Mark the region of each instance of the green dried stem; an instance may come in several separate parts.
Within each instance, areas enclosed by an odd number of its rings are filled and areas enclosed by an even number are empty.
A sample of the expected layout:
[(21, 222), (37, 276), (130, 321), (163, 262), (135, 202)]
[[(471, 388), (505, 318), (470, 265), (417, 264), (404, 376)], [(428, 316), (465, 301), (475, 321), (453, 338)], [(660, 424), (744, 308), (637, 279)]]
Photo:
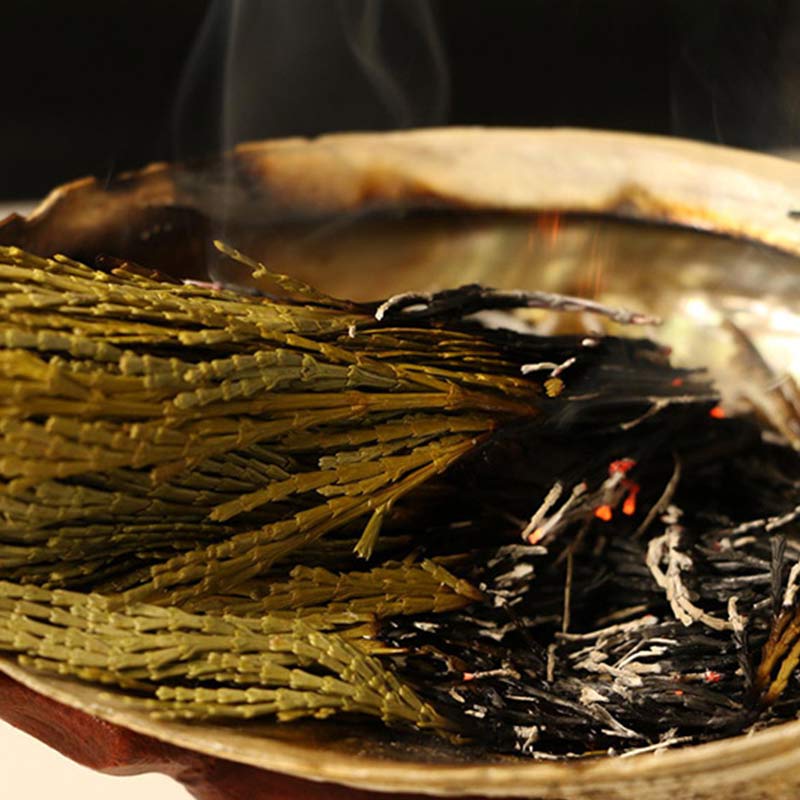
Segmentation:
[[(548, 399), (486, 340), (468, 332), (380, 326), (369, 309), (331, 298), (288, 276), (271, 276), (288, 298), (274, 300), (198, 285), (184, 285), (129, 263), (101, 272), (59, 255), (48, 260), (14, 248), (0, 248), (0, 580), (0, 644), (36, 668), (134, 690), (151, 711), (174, 717), (278, 715), (282, 718), (353, 711), (440, 729), (448, 725), (375, 660), (383, 645), (371, 638), (375, 619), (393, 615), (450, 611), (482, 598), (473, 587), (452, 575), (442, 563), (387, 562), (366, 570), (352, 570), (353, 559), (414, 546), (410, 532), (397, 535), (393, 513), (399, 501), (425, 487), (425, 504), (437, 502), (437, 477), (477, 449), (503, 420), (536, 416)], [(220, 244), (224, 253), (263, 273), (263, 266)]]
[[(338, 495), (325, 502), (257, 530), (244, 532), (218, 544), (183, 554), (151, 569), (151, 581), (126, 593), (127, 602), (143, 600), (178, 604), (194, 597), (228, 591), (269, 569), (277, 560), (332, 531), (338, 529), (380, 506), (396, 503), (399, 499), (446, 469), (475, 447), (475, 440), (462, 439), (438, 450), (429, 462), (415, 468), (391, 484), (396, 474), (378, 474), (369, 487), (360, 484), (356, 493)], [(394, 467), (400, 474), (408, 464), (417, 462), (410, 460)]]
[[(185, 718), (317, 715), (317, 710), (358, 712), (377, 716), (388, 723), (405, 723), (424, 727), (449, 728), (449, 724), (381, 665), (362, 642), (363, 629), (350, 627), (348, 637), (325, 630), (341, 625), (334, 613), (328, 623), (323, 616), (294, 619), (291, 615), (265, 614), (256, 619), (231, 616), (194, 615), (177, 609), (141, 605), (113, 611), (106, 598), (0, 582), (0, 647), (22, 655), (24, 663), (34, 667), (151, 694), (152, 699), (129, 698), (162, 716)], [(212, 683), (210, 687), (173, 686), (172, 682), (181, 679)], [(213, 685), (227, 682), (247, 685), (242, 690)], [(349, 625), (358, 617), (342, 615)], [(311, 666), (328, 674), (307, 671)]]
[(785, 691), (800, 662), (800, 606), (782, 607), (774, 619), (767, 640), (763, 646), (760, 661), (755, 671), (754, 689), (763, 705), (768, 706), (776, 702)]
[(379, 618), (410, 614), (435, 613), (456, 610), (483, 599), (482, 594), (467, 582), (452, 575), (444, 566), (427, 559), (418, 564), (388, 562), (367, 572), (356, 571), (336, 573), (322, 567), (295, 566), (290, 572), (289, 580), (272, 582), (264, 586), (253, 585), (249, 596), (234, 595), (209, 597), (188, 605), (195, 610), (216, 613), (225, 612), (250, 617), (274, 611), (294, 609), (304, 614), (337, 613), (372, 614)]

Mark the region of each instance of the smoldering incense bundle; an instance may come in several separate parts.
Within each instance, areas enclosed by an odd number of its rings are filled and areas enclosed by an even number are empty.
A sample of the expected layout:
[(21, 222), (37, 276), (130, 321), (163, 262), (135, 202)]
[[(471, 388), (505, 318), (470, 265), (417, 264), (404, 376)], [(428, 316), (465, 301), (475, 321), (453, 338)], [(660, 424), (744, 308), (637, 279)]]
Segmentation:
[[(186, 718), (362, 714), (475, 739), (490, 728), (494, 748), (546, 754), (633, 750), (729, 734), (795, 710), (794, 669), (800, 657), (795, 543), (800, 469), (792, 449), (763, 437), (761, 427), (749, 419), (719, 419), (715, 392), (703, 375), (671, 367), (665, 351), (648, 340), (576, 335), (546, 337), (485, 329), (474, 316), (485, 310), (530, 307), (604, 315), (621, 324), (651, 323), (646, 317), (574, 298), (468, 287), (432, 295), (405, 295), (371, 305), (336, 300), (285, 276), (272, 275), (279, 297), (255, 297), (207, 285), (181, 284), (132, 264), (108, 262), (100, 271), (62, 257), (42, 259), (8, 247), (0, 252), (0, 646), (29, 666), (102, 684), (159, 715)], [(263, 273), (263, 267), (224, 247), (224, 252)]]

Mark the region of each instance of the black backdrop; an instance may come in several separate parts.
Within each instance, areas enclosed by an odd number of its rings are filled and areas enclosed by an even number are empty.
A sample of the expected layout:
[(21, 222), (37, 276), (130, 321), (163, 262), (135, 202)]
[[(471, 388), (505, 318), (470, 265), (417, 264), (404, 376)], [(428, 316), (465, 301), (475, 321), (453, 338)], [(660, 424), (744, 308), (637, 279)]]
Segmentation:
[[(754, 148), (792, 147), (800, 140), (800, 73), (799, 2), (784, 0), (431, 0), (450, 74), (450, 101), (444, 121), (454, 124), (569, 125), (676, 134)], [(35, 197), (60, 182), (90, 173), (102, 177), (155, 160), (182, 155), (172, 118), (180, 78), (209, 6), (208, 0), (138, 0), (131, 2), (3, 0), (0, 18), (4, 75), (0, 132), (0, 198)], [(326, 107), (262, 133), (273, 135), (314, 134), (347, 126), (348, 120)], [(194, 126), (192, 152), (212, 149), (220, 144), (208, 130), (214, 111), (212, 103)], [(298, 85), (294, 100), (314, 110), (315, 94)], [(296, 0), (244, 0), (289, 9)], [(315, 0), (320, 6), (360, 0)], [(317, 93), (326, 88), (316, 79)]]

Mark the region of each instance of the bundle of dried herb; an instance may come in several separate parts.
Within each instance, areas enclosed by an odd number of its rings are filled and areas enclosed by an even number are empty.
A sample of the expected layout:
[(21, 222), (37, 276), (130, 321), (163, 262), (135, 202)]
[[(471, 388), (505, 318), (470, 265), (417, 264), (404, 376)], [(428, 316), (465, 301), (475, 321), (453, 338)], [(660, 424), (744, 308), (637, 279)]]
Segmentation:
[[(349, 712), (479, 740), (503, 751), (545, 755), (627, 752), (734, 733), (797, 710), (794, 669), (800, 659), (796, 528), (800, 463), (794, 451), (748, 418), (720, 419), (717, 396), (704, 375), (670, 366), (667, 351), (647, 339), (573, 334), (550, 336), (488, 329), (481, 312), (528, 307), (603, 315), (620, 324), (649, 324), (653, 319), (587, 301), (543, 293), (499, 292), (472, 286), (431, 295), (405, 295), (370, 305), (332, 299), (286, 276), (272, 275), (276, 296), (252, 296), (215, 286), (179, 283), (130, 263), (103, 260), (97, 270), (63, 257), (42, 259), (13, 248), (0, 249), (0, 647), (30, 666), (108, 685), (158, 715), (183, 718), (276, 716), (281, 719)], [(264, 267), (221, 245), (222, 251), (265, 275)]]

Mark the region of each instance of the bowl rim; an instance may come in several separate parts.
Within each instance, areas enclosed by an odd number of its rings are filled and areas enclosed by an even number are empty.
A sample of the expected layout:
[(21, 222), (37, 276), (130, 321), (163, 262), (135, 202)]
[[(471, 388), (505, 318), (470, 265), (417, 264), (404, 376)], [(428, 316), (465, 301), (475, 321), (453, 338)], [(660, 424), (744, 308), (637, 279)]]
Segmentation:
[(800, 163), (777, 156), (673, 137), (577, 128), (502, 128), (454, 127), (371, 133), (337, 133), (310, 139), (296, 138), (243, 143), (221, 157), (196, 164), (156, 163), (103, 182), (88, 176), (54, 188), (27, 217), (14, 213), (0, 221), (0, 244), (16, 245), (44, 256), (55, 248), (71, 249), (82, 246), (114, 247), (119, 229), (154, 224), (148, 214), (159, 209), (190, 207), (210, 218), (217, 209), (222, 185), (231, 204), (245, 203), (259, 219), (279, 220), (391, 209), (443, 209), (521, 214), (547, 212), (594, 214), (673, 225), (735, 237), (800, 256), (800, 219), (795, 212), (800, 208)]
[(592, 759), (503, 764), (445, 765), (408, 760), (396, 761), (317, 748), (226, 729), (226, 735), (220, 740), (218, 726), (152, 720), (146, 713), (131, 709), (108, 693), (98, 693), (95, 688), (31, 671), (4, 657), (0, 659), (0, 671), (26, 687), (70, 707), (160, 741), (206, 755), (317, 782), (331, 782), (363, 790), (437, 796), (564, 798), (570, 796), (589, 797), (591, 793), (605, 791), (707, 790), (722, 796), (723, 789), (773, 778), (800, 767), (800, 721), (789, 721), (757, 732), (701, 744), (630, 756), (603, 756)]

